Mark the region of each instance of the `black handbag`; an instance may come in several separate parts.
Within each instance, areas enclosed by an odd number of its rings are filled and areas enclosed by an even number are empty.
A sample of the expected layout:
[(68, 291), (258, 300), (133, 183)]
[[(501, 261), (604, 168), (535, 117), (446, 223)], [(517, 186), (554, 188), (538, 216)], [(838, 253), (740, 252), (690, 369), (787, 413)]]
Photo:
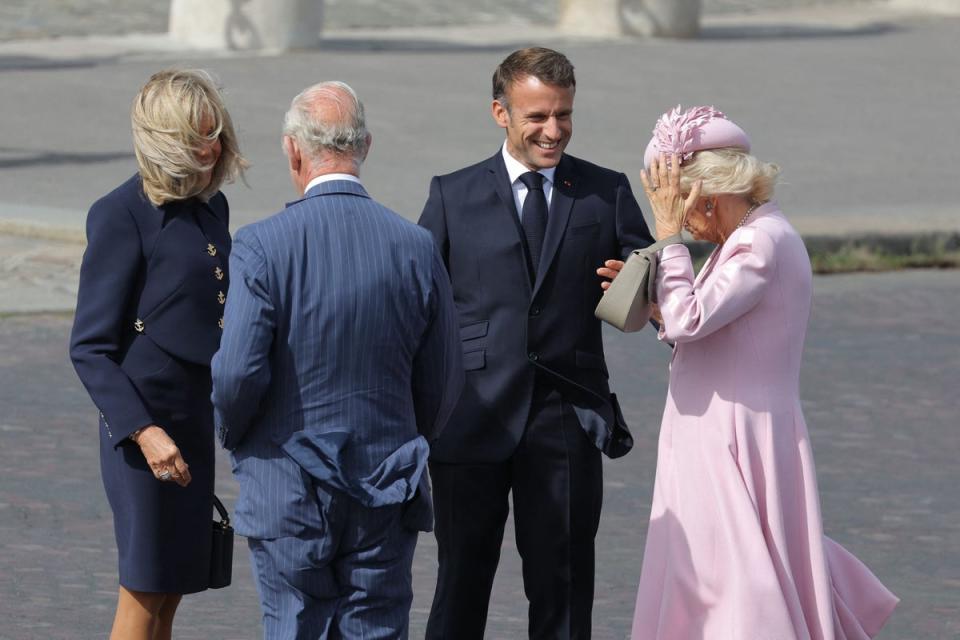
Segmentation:
[(213, 495), (213, 504), (220, 517), (219, 521), (214, 519), (213, 523), (209, 581), (209, 588), (214, 589), (223, 588), (231, 584), (232, 574), (233, 547), (234, 531), (230, 525), (228, 512), (218, 497)]

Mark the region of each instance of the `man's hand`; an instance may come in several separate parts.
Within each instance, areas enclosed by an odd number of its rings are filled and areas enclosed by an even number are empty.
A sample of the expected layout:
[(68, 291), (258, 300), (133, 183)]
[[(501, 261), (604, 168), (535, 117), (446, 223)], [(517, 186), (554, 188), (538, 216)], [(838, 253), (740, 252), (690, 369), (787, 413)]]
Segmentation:
[(597, 269), (596, 271), (599, 276), (610, 279), (601, 282), (602, 289), (606, 290), (610, 287), (611, 283), (617, 276), (622, 269), (624, 265), (623, 261), (611, 259), (604, 262), (604, 266)]
[(172, 481), (183, 487), (187, 486), (191, 481), (191, 477), (188, 467), (175, 443), (162, 428), (157, 425), (150, 425), (140, 430), (135, 439), (140, 448), (155, 477), (162, 481)]

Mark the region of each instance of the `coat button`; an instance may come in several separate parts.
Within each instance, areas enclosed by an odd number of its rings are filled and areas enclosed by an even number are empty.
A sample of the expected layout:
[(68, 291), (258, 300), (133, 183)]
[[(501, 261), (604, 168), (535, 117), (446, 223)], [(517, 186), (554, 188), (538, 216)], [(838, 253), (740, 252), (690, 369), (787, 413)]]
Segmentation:
[(529, 360), (533, 362), (537, 362), (539, 359), (539, 355), (535, 352), (530, 352), (528, 355)]
[(224, 327), (224, 320), (222, 316), (218, 321), (218, 327), (222, 330)]
[(225, 303), (226, 297), (223, 291), (219, 291), (217, 299), (218, 299), (219, 304), (223, 305)]
[(217, 280), (222, 280), (224, 277), (224, 273), (222, 269), (218, 266), (214, 268), (214, 275)]
[(134, 327), (135, 329), (138, 333), (142, 333), (144, 331), (145, 327), (145, 326), (142, 320), (138, 318), (134, 323)]
[(211, 256), (216, 256), (217, 252), (216, 246), (209, 242), (206, 248), (207, 253)]
[(541, 308), (538, 306), (532, 306), (530, 310), (529, 315), (532, 316), (539, 316), (541, 313)]

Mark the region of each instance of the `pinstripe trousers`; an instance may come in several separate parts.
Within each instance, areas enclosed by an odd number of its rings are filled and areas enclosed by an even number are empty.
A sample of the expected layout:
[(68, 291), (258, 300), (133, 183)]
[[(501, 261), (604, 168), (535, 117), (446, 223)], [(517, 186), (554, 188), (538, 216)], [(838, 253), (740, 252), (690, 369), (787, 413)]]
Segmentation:
[(270, 539), (247, 538), (261, 602), (265, 640), (315, 640), (324, 639), (405, 640), (408, 636), (409, 612), (412, 601), (412, 562), (418, 533), (400, 523), (404, 504), (369, 509), (342, 492), (315, 486), (318, 521), (316, 527), (307, 527), (299, 536)]

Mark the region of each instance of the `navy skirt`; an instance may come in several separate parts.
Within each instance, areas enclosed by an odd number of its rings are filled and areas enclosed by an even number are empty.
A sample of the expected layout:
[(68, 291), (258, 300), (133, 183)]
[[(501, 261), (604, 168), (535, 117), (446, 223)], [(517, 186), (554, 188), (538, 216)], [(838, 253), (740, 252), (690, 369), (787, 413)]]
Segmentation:
[(122, 364), (158, 425), (163, 427), (179, 448), (193, 479), (186, 488), (171, 481), (161, 482), (155, 478), (137, 444), (125, 439), (118, 447), (108, 438), (101, 418), (100, 458), (103, 482), (112, 511), (119, 557), (119, 577), (121, 586), (134, 591), (186, 594), (208, 589), (214, 482), (214, 430), (209, 367), (186, 362), (164, 352), (144, 335), (136, 338)]

